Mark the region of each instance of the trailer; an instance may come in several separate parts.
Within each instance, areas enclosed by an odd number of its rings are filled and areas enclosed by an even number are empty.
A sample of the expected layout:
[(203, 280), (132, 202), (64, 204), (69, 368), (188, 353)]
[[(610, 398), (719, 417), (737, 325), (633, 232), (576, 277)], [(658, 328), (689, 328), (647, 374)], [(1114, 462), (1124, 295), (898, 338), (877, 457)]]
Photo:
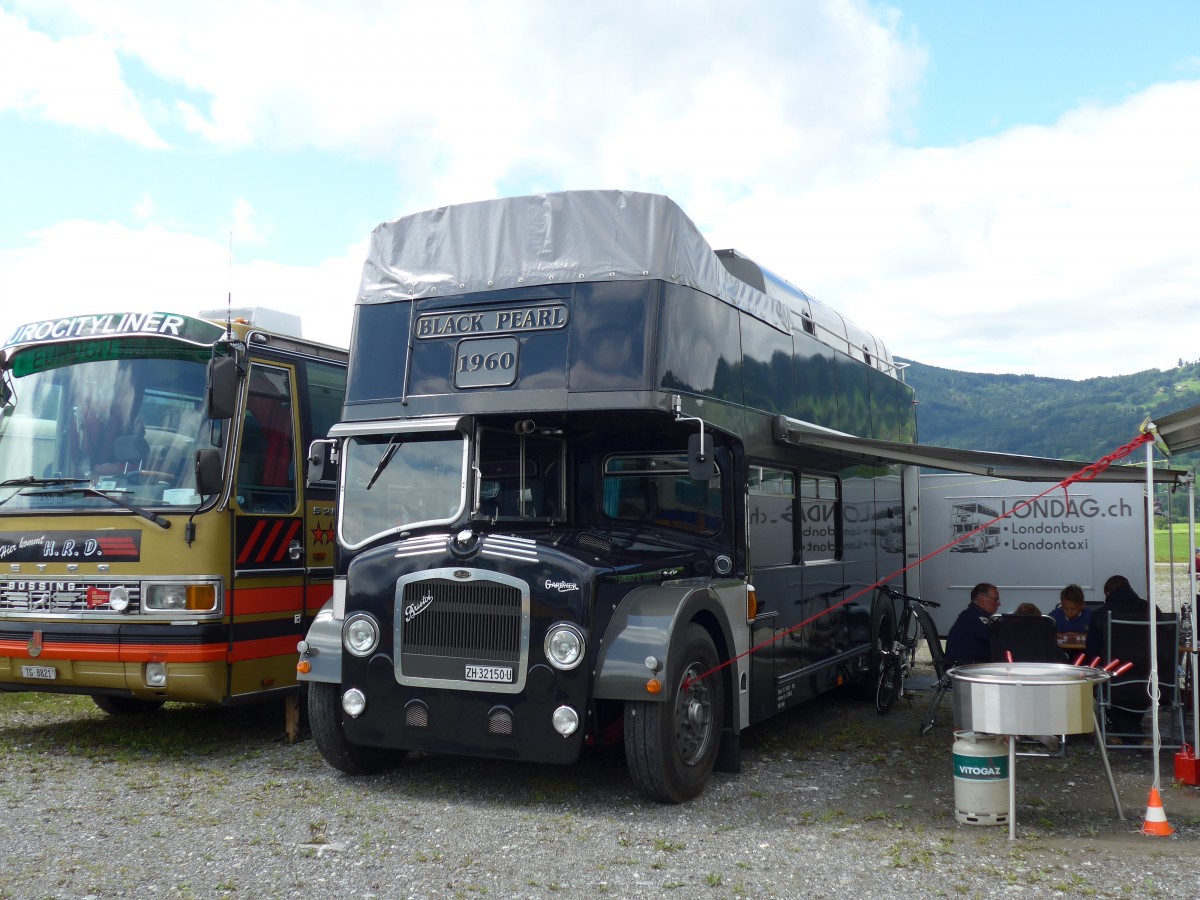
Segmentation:
[(1102, 584), (1113, 574), (1124, 574), (1141, 596), (1146, 596), (1148, 564), (1146, 544), (1145, 484), (1133, 483), (1098, 483), (1078, 484), (1043, 495), (1046, 485), (978, 475), (936, 473), (919, 475), (919, 538), (922, 557), (947, 547), (921, 564), (920, 581), (923, 596), (941, 603), (933, 618), (944, 635), (968, 600), (972, 585), (987, 581), (1000, 587), (1006, 612), (1027, 601), (1047, 613), (1058, 604), (1061, 588), (1072, 583), (1082, 586), (1089, 606), (1103, 601)]

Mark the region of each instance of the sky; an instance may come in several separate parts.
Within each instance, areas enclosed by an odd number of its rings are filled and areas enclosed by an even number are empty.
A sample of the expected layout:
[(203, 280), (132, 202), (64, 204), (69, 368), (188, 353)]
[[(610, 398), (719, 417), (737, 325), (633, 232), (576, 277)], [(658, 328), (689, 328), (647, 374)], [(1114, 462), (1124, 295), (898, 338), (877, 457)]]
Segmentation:
[(1193, 0), (1009, 2), (821, 0), (668, 0), (570, 4), (547, 0), (407, 2), (403, 0), (165, 3), (154, 0), (0, 0), (0, 343), (25, 321), (94, 312), (268, 307), (300, 315), (305, 335), (345, 347), (370, 232), (379, 223), (428, 208), (496, 197), (593, 187), (666, 193), (687, 212), (714, 248), (734, 247), (878, 336), (894, 355), (952, 369), (1078, 379), (1168, 368), (1200, 358), (1200, 9)]

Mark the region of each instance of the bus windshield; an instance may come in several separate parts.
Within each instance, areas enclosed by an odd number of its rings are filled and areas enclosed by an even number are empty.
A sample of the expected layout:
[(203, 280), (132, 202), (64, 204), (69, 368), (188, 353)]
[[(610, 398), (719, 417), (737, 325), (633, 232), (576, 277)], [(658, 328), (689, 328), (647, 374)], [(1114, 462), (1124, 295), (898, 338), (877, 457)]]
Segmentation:
[(453, 522), (461, 513), (465, 504), (465, 437), (460, 433), (387, 433), (356, 436), (346, 440), (343, 464), (345, 486), (341, 506), (341, 538), (348, 547), (357, 547), (378, 536), (427, 524)]
[[(220, 442), (222, 432), (204, 418), (208, 351), (161, 347), (151, 355), (133, 358), (75, 359), (64, 365), (13, 367), (13, 401), (0, 412), (0, 481), (7, 482), (0, 494), (6, 512), (58, 510), (112, 510), (114, 505), (94, 490), (145, 506), (196, 506), (203, 499), (195, 492), (195, 450)], [(93, 492), (62, 490), (63, 484), (93, 488)]]

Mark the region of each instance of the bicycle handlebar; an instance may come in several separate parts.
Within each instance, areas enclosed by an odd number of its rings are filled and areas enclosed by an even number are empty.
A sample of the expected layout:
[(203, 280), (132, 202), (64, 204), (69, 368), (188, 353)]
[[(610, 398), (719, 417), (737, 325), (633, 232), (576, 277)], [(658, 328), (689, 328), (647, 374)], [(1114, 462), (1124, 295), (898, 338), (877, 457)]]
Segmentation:
[(894, 589), (887, 585), (879, 585), (878, 590), (884, 593), (891, 598), (905, 601), (907, 603), (914, 603), (933, 608), (940, 608), (941, 603), (908, 595)]

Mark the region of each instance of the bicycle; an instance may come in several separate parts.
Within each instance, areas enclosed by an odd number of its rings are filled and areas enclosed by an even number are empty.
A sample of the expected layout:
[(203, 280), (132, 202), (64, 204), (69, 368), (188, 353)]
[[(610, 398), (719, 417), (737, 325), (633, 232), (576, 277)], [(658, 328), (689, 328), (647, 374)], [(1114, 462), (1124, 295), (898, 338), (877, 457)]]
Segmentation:
[[(940, 607), (939, 603), (905, 594), (886, 585), (877, 588), (893, 605), (893, 615), (896, 625), (890, 646), (883, 645), (887, 636), (881, 634), (879, 673), (875, 697), (876, 710), (881, 714), (889, 712), (899, 697), (903, 695), (905, 681), (913, 672), (917, 650), (922, 638), (926, 641), (938, 681), (938, 700), (943, 691), (941, 686), (946, 677), (946, 662), (936, 626), (928, 610)], [(924, 734), (932, 728), (932, 720), (937, 708), (932, 705), (922, 724), (920, 733)], [(899, 615), (895, 616), (895, 603), (898, 599), (902, 604)]]

